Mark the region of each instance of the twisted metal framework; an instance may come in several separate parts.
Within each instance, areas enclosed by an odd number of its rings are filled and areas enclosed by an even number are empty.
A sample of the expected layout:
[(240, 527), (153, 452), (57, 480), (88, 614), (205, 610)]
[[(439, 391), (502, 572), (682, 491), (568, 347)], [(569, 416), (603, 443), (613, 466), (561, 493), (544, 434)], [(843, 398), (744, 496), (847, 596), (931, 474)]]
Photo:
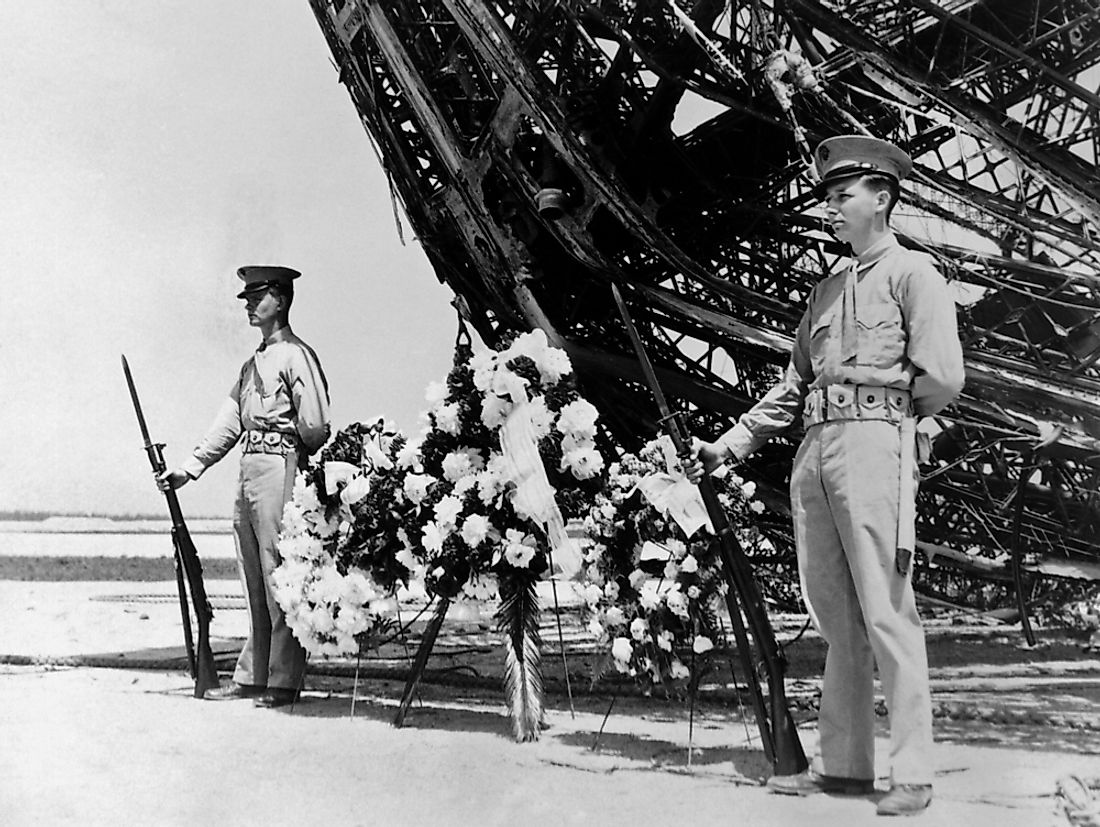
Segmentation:
[[(401, 203), (439, 278), (453, 288), (460, 311), (489, 343), (508, 330), (540, 327), (570, 352), (588, 394), (627, 445), (655, 429), (654, 415), (610, 300), (610, 281), (633, 286), (638, 321), (667, 390), (700, 419), (700, 430), (719, 431), (768, 389), (785, 360), (811, 285), (843, 265), (845, 250), (824, 230), (809, 171), (809, 150), (830, 134), (858, 132), (886, 137), (906, 147), (916, 162), (893, 221), (904, 243), (931, 253), (954, 286), (967, 361), (967, 386), (961, 399), (934, 423), (935, 463), (925, 468), (918, 513), (922, 563), (917, 585), (927, 594), (978, 608), (998, 605), (1012, 592), (1011, 561), (1032, 574), (1022, 586), (1034, 598), (1039, 574), (1100, 580), (1100, 191), (1096, 174), (1100, 141), (1100, 1), (1092, 0), (310, 0), (341, 74)], [(768, 529), (778, 552), (762, 566), (790, 561), (786, 485), (795, 440), (775, 440), (750, 462), (770, 505)], [(790, 577), (769, 583), (774, 598), (790, 597)]]

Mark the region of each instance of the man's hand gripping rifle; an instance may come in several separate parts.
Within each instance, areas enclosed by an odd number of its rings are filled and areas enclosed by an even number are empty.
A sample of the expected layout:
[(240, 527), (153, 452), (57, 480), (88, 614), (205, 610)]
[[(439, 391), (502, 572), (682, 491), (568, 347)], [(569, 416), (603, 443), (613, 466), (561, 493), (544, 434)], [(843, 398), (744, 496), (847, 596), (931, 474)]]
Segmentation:
[[(177, 582), (186, 650), (191, 674), (195, 681), (194, 697), (203, 699), (206, 689), (218, 687), (219, 681), (209, 641), (209, 627), (213, 614), (205, 589), (201, 562), (184, 520), (175, 490), (168, 488), (164, 492), (172, 524), (171, 535), (173, 540)], [(122, 355), (122, 364), (129, 391), (138, 421), (147, 454), (155, 476), (160, 477), (167, 468), (163, 455), (164, 445), (151, 441), (133, 379), (125, 356)], [(193, 639), (187, 600), (188, 589), (196, 612), (198, 633), (197, 652)]]
[[(730, 525), (709, 478), (705, 476), (697, 482), (718, 542), (725, 575), (731, 588), (727, 590), (726, 601), (739, 654), (748, 680), (755, 714), (765, 751), (776, 775), (794, 775), (804, 771), (808, 764), (786, 701), (784, 682), (785, 659), (778, 645), (750, 564)], [(612, 285), (613, 295), (641, 366), (646, 382), (653, 394), (661, 416), (660, 420), (671, 439), (681, 460), (687, 463), (692, 459), (691, 440), (682, 412), (670, 410), (651, 363), (618, 288)], [(766, 705), (748, 637), (750, 631), (767, 676), (770, 703)]]

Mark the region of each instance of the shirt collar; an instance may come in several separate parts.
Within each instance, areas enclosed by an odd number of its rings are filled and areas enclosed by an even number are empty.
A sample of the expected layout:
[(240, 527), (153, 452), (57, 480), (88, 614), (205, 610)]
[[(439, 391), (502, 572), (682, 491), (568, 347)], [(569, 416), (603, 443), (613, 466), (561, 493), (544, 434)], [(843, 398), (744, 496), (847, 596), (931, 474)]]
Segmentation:
[(273, 332), (270, 336), (263, 340), (257, 350), (262, 352), (270, 345), (288, 340), (293, 335), (289, 325), (287, 325)]
[(861, 272), (868, 269), (894, 250), (900, 248), (900, 244), (892, 231), (887, 231), (885, 236), (861, 254), (855, 258), (857, 270)]

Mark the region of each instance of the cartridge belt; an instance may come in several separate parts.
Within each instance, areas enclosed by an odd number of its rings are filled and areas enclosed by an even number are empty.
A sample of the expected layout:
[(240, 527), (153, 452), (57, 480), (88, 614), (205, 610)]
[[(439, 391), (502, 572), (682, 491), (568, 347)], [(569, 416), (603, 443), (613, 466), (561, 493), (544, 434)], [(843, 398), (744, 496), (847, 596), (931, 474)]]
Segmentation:
[(803, 416), (805, 428), (831, 421), (872, 420), (882, 420), (900, 423), (904, 418), (912, 416), (911, 393), (907, 390), (890, 387), (868, 385), (835, 384), (811, 390), (806, 397)]
[(272, 454), (285, 456), (289, 453), (298, 449), (299, 443), (297, 435), (274, 431), (246, 430), (242, 438), (242, 450), (244, 454), (257, 453)]

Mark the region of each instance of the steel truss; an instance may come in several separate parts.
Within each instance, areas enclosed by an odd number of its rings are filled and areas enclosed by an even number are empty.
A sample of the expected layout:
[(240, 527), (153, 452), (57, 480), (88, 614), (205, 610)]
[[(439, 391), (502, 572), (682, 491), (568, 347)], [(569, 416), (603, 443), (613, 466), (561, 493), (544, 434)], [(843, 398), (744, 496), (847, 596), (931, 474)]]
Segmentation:
[[(695, 413), (700, 433), (722, 430), (776, 380), (810, 288), (846, 258), (840, 244), (823, 230), (808, 167), (809, 149), (826, 136), (857, 131), (889, 138), (907, 148), (917, 163), (894, 219), (904, 243), (931, 253), (955, 288), (967, 361), (967, 386), (960, 401), (935, 421), (935, 461), (924, 469), (918, 515), (922, 551), (918, 585), (938, 598), (984, 609), (1008, 598), (1009, 561), (1019, 554), (1032, 594), (1039, 575), (1100, 579), (1100, 191), (1100, 1), (1088, 0), (310, 0), (341, 75), (413, 230), (465, 317), (490, 343), (509, 330), (539, 327), (570, 352), (588, 394), (625, 445), (653, 432), (657, 423), (607, 289), (613, 280), (634, 287), (637, 317), (668, 392)], [(796, 439), (776, 440), (750, 462), (771, 508), (765, 528), (781, 550), (790, 548), (785, 484)], [(791, 585), (780, 565), (772, 596), (787, 603)]]

